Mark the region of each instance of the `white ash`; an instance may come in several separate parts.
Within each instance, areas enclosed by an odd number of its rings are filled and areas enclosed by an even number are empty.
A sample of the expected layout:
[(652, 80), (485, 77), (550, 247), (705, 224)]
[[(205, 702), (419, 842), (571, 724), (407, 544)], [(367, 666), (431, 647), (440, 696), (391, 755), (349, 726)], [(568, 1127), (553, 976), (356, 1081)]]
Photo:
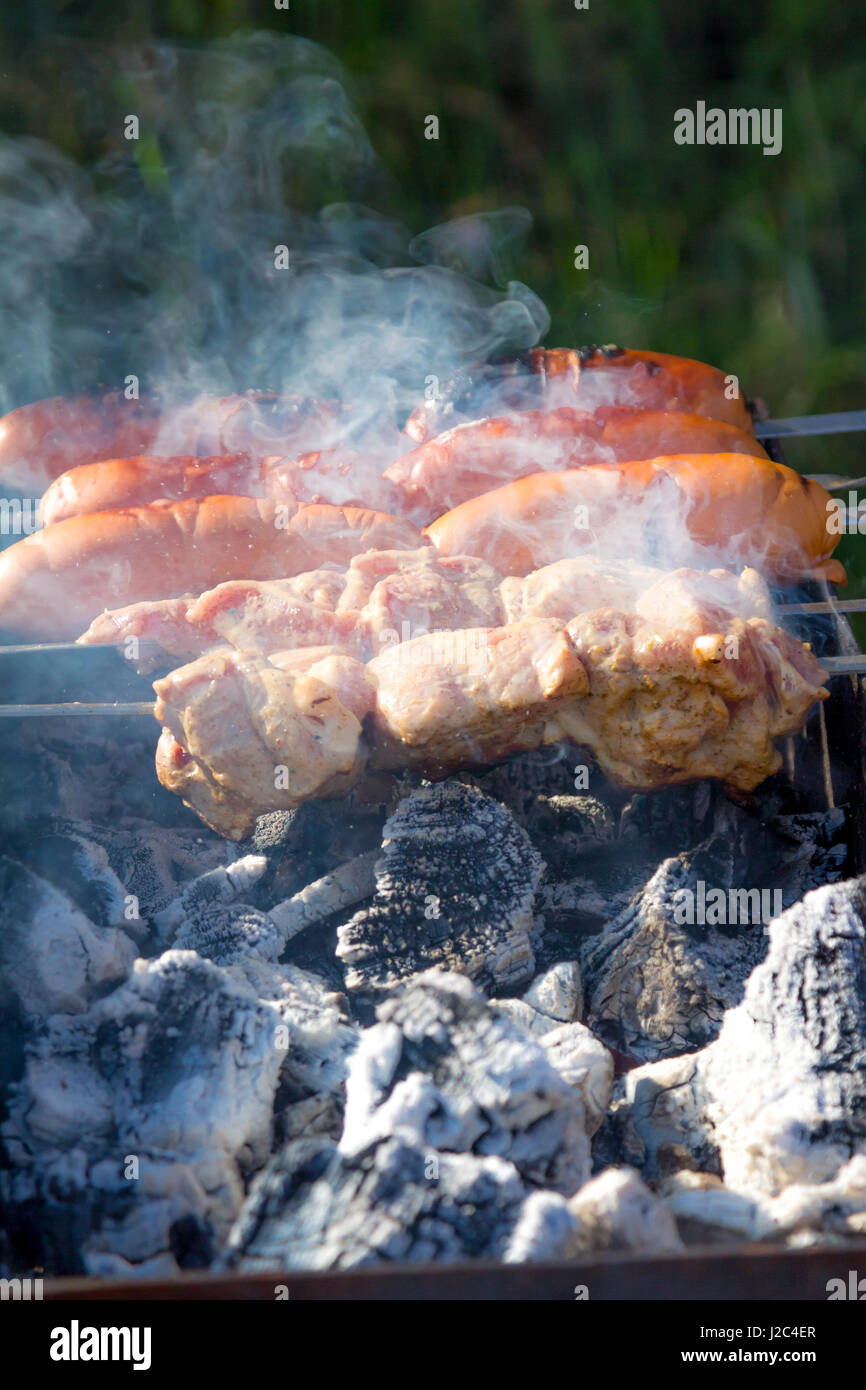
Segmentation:
[[(394, 1134), (422, 1151), (491, 1153), (509, 1159), (528, 1181), (570, 1194), (589, 1176), (589, 1150), (583, 1094), (560, 1074), (544, 1047), (509, 1020), (498, 1017), (466, 977), (433, 970), (424, 975), (378, 1007), (376, 1024), (365, 1031), (350, 1062), (346, 1090), (345, 1124), (339, 1150), (346, 1156), (357, 1156)], [(597, 1066), (595, 1055), (586, 1049), (586, 1072)], [(573, 1070), (577, 1061), (573, 1054), (567, 1059)]]
[(660, 1171), (675, 1155), (687, 1156), (678, 1166), (713, 1167), (713, 1154), (728, 1187), (748, 1195), (777, 1195), (790, 1186), (831, 1182), (851, 1159), (866, 1153), (866, 892), (863, 878), (815, 890), (770, 924), (768, 957), (750, 976), (742, 1004), (728, 1013), (717, 1041), (698, 1053), (635, 1069), (625, 1078), (633, 1121), (648, 1149), (650, 1170)]
[[(103, 1266), (106, 1255), (117, 1256), (136, 1268), (169, 1254), (184, 1267), (209, 1264), (239, 1211), (244, 1195), (243, 1176), (265, 1163), (273, 1145), (276, 1101), (283, 1094), (281, 1125), (294, 1104), (316, 1097), (322, 1125), (334, 1130), (334, 1116), (326, 1114), (328, 1099), (339, 1108), (348, 1055), (358, 1034), (342, 1012), (341, 1002), (316, 979), (295, 967), (276, 965), (251, 950), (229, 952), (236, 963), (221, 967), (192, 951), (171, 950), (154, 961), (138, 961), (127, 981), (76, 1018), (50, 1017), (27, 1045), (23, 1078), (12, 1089), (10, 1111), (1, 1133), (14, 1168), (3, 1176), (3, 1200), (14, 1228), (47, 1244), (46, 1259), (59, 1273)], [(123, 1169), (131, 1157), (139, 1168), (132, 1181)]]
[[(284, 1148), (254, 1183), (243, 1212), (230, 1236), (226, 1264), (249, 1272), (259, 1269), (334, 1269), (360, 1267), (381, 1261), (450, 1263), (471, 1258), (503, 1259), (520, 1224), (530, 1193), (514, 1166), (503, 1158), (462, 1153), (426, 1153), (394, 1135), (357, 1156), (346, 1156), (324, 1141), (299, 1141)], [(562, 1224), (540, 1220), (530, 1211), (531, 1238), (523, 1224), (519, 1255), (529, 1248), (534, 1258), (554, 1258), (562, 1253)], [(565, 1199), (549, 1194), (561, 1212)]]
[(330, 873), (316, 880), (289, 899), (275, 905), (269, 909), (269, 915), (281, 934), (284, 944), (303, 931), (373, 895), (376, 886), (375, 867), (380, 857), (381, 850), (371, 850), (340, 866)]
[[(114, 825), (72, 820), (64, 816), (53, 816), (27, 823), (9, 838), (13, 855), (68, 893), (97, 925), (119, 925), (140, 939), (142, 924), (168, 907), (190, 881), (217, 867), (227, 865), (237, 858), (237, 847), (201, 827), (166, 827), (127, 815)], [(131, 897), (140, 921), (129, 915)]]
[(791, 1246), (801, 1244), (805, 1238), (826, 1235), (858, 1239), (866, 1228), (866, 1157), (858, 1155), (842, 1168), (833, 1179), (825, 1183), (794, 1184), (772, 1197), (764, 1194), (748, 1195), (726, 1186), (714, 1175), (684, 1172), (672, 1176), (659, 1188), (659, 1195), (676, 1219), (683, 1238), (689, 1243), (772, 1242)]
[(610, 1052), (592, 1032), (579, 1023), (557, 1025), (540, 1038), (540, 1043), (549, 1061), (568, 1084), (580, 1094), (584, 1105), (586, 1133), (592, 1137), (603, 1122), (612, 1098), (614, 1071), (614, 1061)]
[(24, 1018), (39, 1019), (53, 1013), (82, 1014), (101, 994), (127, 977), (136, 955), (136, 947), (125, 933), (114, 927), (99, 927), (89, 920), (64, 893), (14, 860), (0, 858), (0, 970), (6, 990), (13, 996)]
[(637, 1254), (678, 1253), (683, 1247), (672, 1211), (650, 1191), (636, 1171), (626, 1168), (611, 1168), (590, 1181), (568, 1201), (568, 1209), (578, 1224), (570, 1254), (586, 1251), (629, 1251)]
[(347, 989), (371, 992), (391, 987), (431, 967), (460, 971), (491, 992), (503, 991), (528, 982), (534, 971), (533, 935), (535, 894), (544, 865), (525, 833), (502, 805), (469, 786), (453, 780), (418, 790), (403, 801), (384, 827), (383, 855), (376, 867), (376, 893), (372, 902), (339, 928), (337, 954), (344, 966)]
[(583, 995), (581, 971), (577, 960), (559, 962), (538, 975), (523, 996), (524, 1000), (537, 1011), (559, 1022), (579, 1021), (583, 1014)]
[(502, 1255), (504, 1263), (539, 1262), (554, 1259), (565, 1259), (573, 1255), (578, 1235), (578, 1224), (567, 1202), (560, 1194), (547, 1191), (534, 1191), (529, 1194), (523, 1204)]
[(184, 884), (178, 896), (162, 910), (154, 914), (154, 923), (166, 940), (171, 939), (173, 932), (183, 924), (202, 920), (213, 906), (245, 900), (267, 870), (268, 862), (265, 856), (247, 854), (226, 865), (218, 865)]

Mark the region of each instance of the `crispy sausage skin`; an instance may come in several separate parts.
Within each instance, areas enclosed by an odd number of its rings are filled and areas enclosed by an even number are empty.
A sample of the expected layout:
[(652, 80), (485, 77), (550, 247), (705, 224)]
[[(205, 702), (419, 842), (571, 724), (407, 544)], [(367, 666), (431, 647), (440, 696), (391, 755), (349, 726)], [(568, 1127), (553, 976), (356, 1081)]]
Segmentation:
[(705, 363), (664, 353), (618, 348), (541, 349), (459, 372), (434, 401), (417, 406), (408, 419), (404, 432), (418, 444), (463, 421), (518, 410), (572, 406), (591, 411), (603, 405), (624, 405), (644, 409), (687, 412), (716, 419), (753, 434), (752, 417), (735, 378)]
[(286, 577), (314, 569), (328, 562), (347, 564), (354, 555), (373, 549), (415, 549), (424, 543), (417, 529), (405, 520), (376, 511), (323, 505), (294, 508), (267, 500), (233, 496), (216, 496), (175, 502), (168, 501), (72, 518), (29, 535), (0, 554), (0, 628), (46, 640), (65, 640), (78, 636), (104, 608), (201, 591), (229, 579), (262, 579)]
[(0, 419), (0, 481), (38, 497), (54, 478), (73, 466), (113, 456), (142, 454), (153, 446), (160, 430), (160, 415), (153, 403), (126, 399), (121, 391), (48, 398), (18, 407)]
[(297, 452), (321, 446), (339, 426), (341, 408), (333, 401), (256, 391), (221, 397), (200, 396), (184, 401), (164, 401), (158, 394), (128, 401), (122, 391), (51, 398), (21, 406), (0, 419), (0, 482), (40, 497), (52, 481), (67, 470), (98, 461), (151, 455), (212, 457), (243, 452), (253, 457)]
[(72, 468), (55, 479), (41, 499), (41, 518), (44, 525), (100, 511), (145, 504), (160, 499), (178, 500), (233, 494), (304, 505), (319, 502), (392, 511), (401, 497), (381, 475), (382, 460), (369, 453), (332, 448), (291, 455), (257, 456), (241, 453), (204, 457), (185, 455), (170, 457), (148, 455), (131, 458), (106, 459)]
[(106, 459), (72, 468), (55, 479), (45, 492), (41, 504), (41, 521), (46, 527), (73, 517), (125, 507), (143, 505), (161, 498), (171, 500), (218, 495), (264, 496), (262, 460), (251, 460), (245, 453), (207, 458), (191, 456), (168, 457), (145, 455), (135, 457)]
[(446, 511), (482, 493), (533, 473), (571, 469), (597, 463), (643, 459), (684, 452), (766, 454), (753, 435), (730, 424), (685, 412), (638, 409), (626, 406), (604, 406), (590, 412), (569, 407), (520, 412), (464, 423), (433, 438), (396, 460), (383, 474), (402, 498), (404, 513), (427, 524)]
[(846, 571), (830, 556), (839, 538), (827, 532), (828, 493), (818, 484), (769, 459), (737, 454), (687, 454), (528, 476), (466, 502), (437, 519), (424, 533), (443, 554), (472, 554), (495, 564), (501, 572), (519, 575), (595, 546), (617, 544), (630, 554), (649, 539), (655, 551), (677, 565), (688, 560), (681, 553), (684, 534), (698, 546), (726, 558), (727, 562), (751, 565), (770, 577), (788, 580), (816, 574), (844, 584)]

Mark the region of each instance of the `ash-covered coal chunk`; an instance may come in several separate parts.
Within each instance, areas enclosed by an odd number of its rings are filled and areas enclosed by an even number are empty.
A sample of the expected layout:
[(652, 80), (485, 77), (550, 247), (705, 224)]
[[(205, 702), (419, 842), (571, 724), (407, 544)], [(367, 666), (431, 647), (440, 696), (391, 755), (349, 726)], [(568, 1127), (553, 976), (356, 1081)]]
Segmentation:
[(834, 1181), (853, 1157), (866, 1154), (866, 878), (817, 889), (771, 923), (768, 957), (750, 976), (742, 1003), (726, 1015), (718, 1040), (698, 1053), (642, 1067), (628, 1073), (625, 1084), (634, 1123), (648, 1150), (649, 1170), (658, 1169), (670, 1148), (704, 1158), (710, 1147), (718, 1153), (726, 1186), (747, 1193), (775, 1194), (795, 1184), (819, 1184)]
[[(625, 911), (599, 935), (586, 940), (580, 953), (589, 1024), (613, 1047), (631, 1057), (651, 1059), (688, 1052), (717, 1036), (725, 1010), (739, 1002), (747, 976), (765, 953), (767, 944), (761, 921), (747, 926), (708, 925), (701, 918), (700, 881), (727, 892), (733, 885), (730, 849), (720, 837), (701, 850), (663, 861), (655, 875)], [(696, 906), (687, 921), (689, 902)]]
[(502, 991), (529, 981), (535, 968), (532, 942), (534, 896), (543, 871), (543, 860), (503, 806), (471, 787), (454, 780), (419, 789), (402, 801), (384, 827), (383, 854), (376, 868), (376, 898), (339, 928), (337, 953), (344, 965), (347, 989), (372, 992), (392, 986), (433, 966), (461, 972), (487, 991)]
[(257, 919), (243, 943), (199, 941), (233, 962), (220, 966), (191, 950), (173, 950), (152, 961), (138, 961), (127, 981), (78, 1017), (53, 1014), (27, 1043), (21, 1078), (14, 1084), (2, 1137), (12, 1167), (0, 1177), (0, 1194), (17, 1253), (37, 1247), (52, 1274), (84, 1269), (98, 1274), (152, 1272), (207, 1262), (222, 1243), (242, 1204), (245, 1176), (264, 1162), (270, 1154), (275, 1117), (283, 1134), (305, 1121), (315, 1129), (333, 1127), (341, 1101), (347, 1058), (358, 1038), (337, 997), (315, 978), (294, 967), (273, 964), (266, 924)]
[(195, 917), (185, 921), (174, 940), (175, 949), (196, 951), (199, 955), (220, 965), (234, 965), (250, 954), (266, 961), (277, 961), (282, 944), (282, 936), (267, 915), (246, 904), (213, 903)]
[[(554, 1062), (556, 1055), (509, 1018), (500, 1016), (466, 978), (433, 969), (384, 1002), (377, 1011), (378, 1023), (365, 1031), (348, 1067), (345, 1126), (339, 1147), (344, 1154), (360, 1155), (391, 1134), (400, 1133), (422, 1151), (472, 1152), (508, 1158), (528, 1181), (570, 1194), (589, 1176), (590, 1161), (586, 1113), (580, 1084), (570, 1085)], [(592, 1040), (579, 1023), (571, 1026), (586, 1054), (586, 1072), (596, 1065)], [(576, 1058), (563, 1049), (563, 1066), (576, 1073)]]
[[(502, 1159), (464, 1154), (426, 1154), (395, 1134), (361, 1156), (349, 1158), (320, 1140), (313, 1146), (301, 1140), (286, 1147), (254, 1183), (248, 1202), (228, 1241), (228, 1265), (247, 1271), (276, 1268), (321, 1270), (358, 1267), (383, 1261), (451, 1263), (472, 1258), (509, 1259), (509, 1245), (518, 1232), (522, 1258), (553, 1258), (565, 1255), (577, 1225), (562, 1197), (549, 1192), (546, 1212), (536, 1214), (530, 1205), (533, 1196), (512, 1164)], [(559, 1222), (550, 1220), (550, 1206), (555, 1207)]]
[(229, 863), (237, 854), (236, 847), (202, 827), (164, 827), (133, 816), (120, 817), (115, 823), (81, 821), (58, 815), (48, 815), (20, 826), (8, 838), (13, 855), (72, 899), (97, 926), (116, 925), (141, 938), (146, 921), (166, 908), (190, 879)]
[(365, 1031), (348, 1067), (345, 1126), (339, 1144), (301, 1139), (284, 1146), (256, 1181), (229, 1241), (228, 1263), (244, 1268), (342, 1268), (379, 1261), (454, 1261), (477, 1257), (511, 1260), (565, 1257), (571, 1250), (579, 1225), (566, 1200), (590, 1175), (584, 1091), (589, 1071), (599, 1072), (597, 1044), (578, 1023), (554, 1028), (558, 1045), (550, 1048), (497, 1011), (464, 976), (432, 970), (379, 1005), (377, 1023)]
[(84, 1012), (95, 1000), (127, 977), (137, 953), (133, 942), (118, 928), (97, 926), (58, 888), (13, 859), (0, 858), (0, 973), (3, 994), (9, 1002), (13, 1000), (21, 1017), (35, 1022), (52, 1013), (75, 1014)]
[(764, 823), (729, 802), (719, 802), (714, 816), (715, 834), (696, 849), (664, 860), (647, 884), (600, 934), (583, 940), (581, 952), (588, 1021), (610, 1045), (631, 1056), (647, 1060), (689, 1052), (716, 1038), (725, 1012), (740, 1002), (747, 977), (766, 954), (766, 928), (770, 920), (816, 884), (839, 879), (846, 848), (837, 840), (845, 825), (842, 811), (775, 817)]
[[(396, 804), (394, 779), (387, 777), (380, 788), (369, 778), (362, 789), (341, 798), (308, 802), (297, 808), (267, 813), (257, 819), (253, 834), (243, 847), (247, 853), (264, 857), (267, 867), (251, 901), (261, 909), (293, 896), (343, 863), (380, 846), (385, 818)], [(375, 800), (377, 790), (383, 801)]]

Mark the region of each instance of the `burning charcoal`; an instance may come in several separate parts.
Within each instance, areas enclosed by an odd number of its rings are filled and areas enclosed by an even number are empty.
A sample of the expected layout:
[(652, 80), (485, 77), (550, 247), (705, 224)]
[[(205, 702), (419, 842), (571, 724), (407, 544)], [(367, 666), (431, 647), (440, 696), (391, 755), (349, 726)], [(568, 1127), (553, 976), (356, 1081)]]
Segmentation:
[(90, 921), (64, 893), (14, 860), (0, 858), (0, 969), (6, 989), (13, 994), (23, 1015), (41, 1019), (52, 1013), (80, 1014), (106, 990), (127, 977), (137, 953), (130, 938), (116, 928), (100, 928)]
[(575, 786), (575, 751), (571, 746), (558, 745), (544, 747), (515, 755), (487, 770), (461, 774), (459, 779), (506, 805), (519, 823), (528, 829), (534, 820), (542, 834), (554, 832), (558, 810), (565, 810), (565, 805), (550, 812), (546, 819), (538, 803), (579, 803), (580, 809), (573, 808), (568, 829), (589, 834), (595, 817), (594, 833), (602, 835), (604, 818), (610, 814), (597, 798), (582, 795), (577, 797), (572, 796)]
[[(113, 824), (79, 822), (58, 816), (27, 827), (12, 841), (17, 855), (30, 861), (29, 843), (33, 842), (33, 853), (42, 859), (41, 871), (71, 895), (86, 912), (90, 903), (103, 914), (118, 911), (121, 905), (117, 901), (118, 883), (123, 894), (122, 912), (117, 924), (131, 932), (135, 931), (135, 911), (142, 923), (164, 910), (186, 882), (216, 867), (225, 865), (238, 854), (235, 846), (199, 826), (191, 829), (186, 827), (167, 828), (126, 815)], [(44, 842), (55, 853), (41, 852), (39, 846)]]
[[(169, 1251), (183, 1267), (210, 1263), (244, 1199), (242, 1175), (268, 1158), (276, 1097), (284, 1109), (311, 1097), (339, 1099), (356, 1030), (344, 1019), (339, 1002), (319, 981), (294, 967), (271, 965), (267, 918), (261, 920), (261, 935), (232, 952), (235, 963), (223, 968), (190, 951), (172, 951), (153, 961), (139, 961), (128, 981), (75, 1020), (55, 1015), (28, 1047), (24, 1075), (14, 1089), (2, 1137), (16, 1170), (2, 1191), (23, 1248), (54, 1209), (58, 1231), (75, 1232), (54, 1251), (62, 1271), (80, 1267), (72, 1258), (99, 1261), (107, 1251), (137, 1265)], [(71, 1150), (78, 1154), (77, 1181), (59, 1192), (48, 1178)], [(124, 1169), (134, 1158), (136, 1182)]]
[(94, 924), (101, 927), (114, 926), (129, 928), (128, 890), (111, 867), (105, 849), (95, 840), (87, 836), (83, 828), (70, 825), (62, 828), (49, 824), (29, 826), (11, 842), (16, 858), (41, 878), (51, 883), (62, 893), (73, 899)]
[[(263, 876), (255, 902), (257, 906), (268, 907), (275, 902), (288, 899), (348, 861), (379, 848), (387, 809), (395, 803), (393, 778), (382, 778), (382, 788), (374, 788), (369, 781), (345, 797), (306, 803), (293, 810), (271, 812), (258, 817), (254, 832), (245, 846), (251, 853), (265, 855), (269, 871)], [(377, 789), (383, 798), (381, 805), (374, 794)]]
[(476, 790), (453, 780), (420, 789), (404, 800), (384, 827), (383, 854), (376, 868), (377, 889), (375, 899), (338, 930), (338, 954), (345, 967), (347, 989), (369, 991), (384, 989), (435, 965), (465, 973), (486, 990), (503, 990), (523, 984), (532, 973), (534, 961), (531, 939), (534, 896), (543, 868), (542, 860), (505, 808)]
[(610, 1168), (587, 1183), (568, 1203), (569, 1211), (578, 1223), (571, 1252), (627, 1250), (634, 1253), (672, 1253), (683, 1249), (672, 1212), (646, 1186), (635, 1170)]
[(132, 728), (126, 720), (121, 734), (117, 719), (56, 719), (26, 720), (16, 732), (15, 757), (0, 760), (0, 822), (13, 834), (32, 818), (34, 807), (51, 808), (59, 816), (80, 822), (124, 824), (132, 817), (167, 826), (192, 827), (201, 835), (200, 822), (156, 782), (153, 775), (153, 733), (145, 719)]
[(230, 904), (217, 902), (207, 906), (200, 906), (198, 912), (186, 920), (178, 932), (173, 943), (175, 950), (195, 950), (199, 955), (220, 965), (235, 965), (247, 955), (257, 956), (264, 961), (277, 961), (282, 945), (281, 936), (268, 916), (245, 904)]
[[(520, 1248), (511, 1256), (553, 1257), (561, 1253), (562, 1228), (557, 1222), (522, 1221), (529, 1193), (513, 1165), (501, 1158), (423, 1151), (397, 1135), (385, 1138), (365, 1153), (347, 1156), (324, 1141), (302, 1141), (286, 1146), (254, 1183), (249, 1198), (229, 1240), (228, 1263), (243, 1270), (352, 1268), (386, 1260), (405, 1262), (452, 1262), (473, 1258), (503, 1258), (516, 1232), (521, 1231)], [(564, 1201), (550, 1194), (560, 1211)], [(545, 1229), (551, 1246), (543, 1246)]]
[(768, 957), (750, 976), (742, 1004), (727, 1014), (718, 1039), (699, 1053), (631, 1071), (625, 1081), (635, 1124), (647, 1146), (652, 1170), (659, 1171), (672, 1150), (692, 1158), (679, 1166), (711, 1167), (710, 1156), (716, 1152), (727, 1186), (747, 1194), (776, 1194), (795, 1184), (831, 1182), (852, 1157), (866, 1152), (866, 884), (863, 878), (815, 890), (771, 923)]
[(217, 866), (184, 885), (177, 899), (155, 916), (155, 924), (167, 937), (184, 922), (189, 923), (206, 919), (211, 909), (229, 904), (246, 897), (267, 869), (267, 861), (263, 855), (245, 855), (227, 866)]
[(526, 1002), (541, 1013), (559, 1022), (570, 1022), (581, 1018), (583, 1011), (583, 997), (580, 967), (578, 961), (561, 961), (543, 973), (538, 975), (523, 997)]
[(682, 1239), (694, 1244), (752, 1241), (772, 1241), (799, 1246), (811, 1239), (828, 1236), (861, 1238), (866, 1225), (866, 1157), (858, 1155), (842, 1168), (833, 1180), (820, 1184), (807, 1183), (790, 1185), (773, 1198), (763, 1194), (747, 1195), (724, 1186), (718, 1176), (684, 1171), (665, 1180), (658, 1193), (676, 1218)]
[[(746, 978), (767, 949), (761, 921), (749, 926), (709, 926), (700, 920), (699, 883), (709, 884), (725, 893), (733, 886), (731, 858), (726, 842), (719, 837), (699, 851), (664, 861), (643, 892), (602, 934), (585, 942), (582, 959), (587, 992), (589, 1023), (614, 1047), (632, 1057), (655, 1058), (686, 1052), (716, 1036), (726, 1009), (739, 1003)], [(695, 903), (691, 924), (681, 922), (690, 902)]]
[(614, 1069), (614, 1060), (608, 1049), (584, 1026), (577, 1022), (558, 1026), (543, 1036), (541, 1045), (548, 1059), (567, 1083), (580, 1094), (584, 1104), (586, 1133), (591, 1136), (598, 1130), (607, 1112), (612, 1096)]
[(534, 1191), (527, 1197), (502, 1257), (505, 1263), (519, 1263), (571, 1257), (574, 1250), (578, 1227), (566, 1201), (559, 1194), (545, 1191)]
[(312, 883), (288, 900), (271, 908), (269, 914), (282, 936), (284, 944), (309, 927), (315, 925), (373, 895), (375, 888), (375, 866), (379, 858), (379, 851), (371, 851), (338, 867), (335, 871)]
[(720, 1244), (755, 1240), (759, 1222), (759, 1204), (757, 1200), (725, 1188), (718, 1175), (684, 1170), (665, 1179), (658, 1189), (658, 1194), (675, 1218), (681, 1238), (688, 1244)]
[[(359, 1155), (391, 1135), (399, 1135), (416, 1149), (496, 1155), (509, 1159), (528, 1181), (570, 1194), (589, 1176), (589, 1154), (585, 1113), (580, 1089), (567, 1082), (541, 1044), (508, 1019), (498, 1017), (466, 977), (433, 970), (424, 975), (379, 1006), (377, 1023), (364, 1032), (349, 1066), (346, 1094), (346, 1122), (339, 1150), (346, 1155)], [(596, 1059), (588, 1047), (583, 1054), (584, 1072), (592, 1071)], [(578, 1059), (573, 1052), (567, 1063), (575, 1073)]]

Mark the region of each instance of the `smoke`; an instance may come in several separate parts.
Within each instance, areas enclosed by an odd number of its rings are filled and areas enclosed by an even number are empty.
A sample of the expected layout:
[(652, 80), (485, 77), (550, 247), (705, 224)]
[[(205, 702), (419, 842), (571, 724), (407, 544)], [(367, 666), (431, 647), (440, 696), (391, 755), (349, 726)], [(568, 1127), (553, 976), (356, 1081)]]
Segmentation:
[(31, 138), (0, 142), (0, 315), (0, 410), (50, 395), (138, 377), (142, 396), (157, 388), (169, 397), (255, 388), (340, 397), (361, 427), (384, 414), (399, 420), (424, 394), (425, 382), (495, 353), (525, 349), (538, 341), (550, 322), (543, 304), (524, 284), (502, 280), (531, 219), (521, 208), (463, 219), (415, 237), (390, 212), (394, 189), (356, 114), (340, 66), (326, 50), (296, 37), (247, 33), (197, 49), (166, 45), (133, 50), (68, 48), (68, 80), (88, 95), (88, 129), (101, 132), (105, 155), (86, 173), (56, 150)]

